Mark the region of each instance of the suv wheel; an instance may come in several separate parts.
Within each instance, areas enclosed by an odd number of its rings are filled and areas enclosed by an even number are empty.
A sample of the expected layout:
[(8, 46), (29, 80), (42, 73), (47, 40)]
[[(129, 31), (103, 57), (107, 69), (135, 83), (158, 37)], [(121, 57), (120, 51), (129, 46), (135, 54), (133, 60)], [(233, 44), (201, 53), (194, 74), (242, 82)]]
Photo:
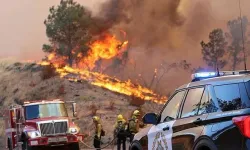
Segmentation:
[(70, 150), (80, 150), (79, 143), (73, 143), (68, 146)]
[(197, 143), (194, 149), (195, 150), (218, 150), (216, 146), (211, 140), (207, 139), (203, 139)]
[(141, 146), (136, 143), (133, 143), (130, 147), (129, 149), (132, 150), (142, 150)]

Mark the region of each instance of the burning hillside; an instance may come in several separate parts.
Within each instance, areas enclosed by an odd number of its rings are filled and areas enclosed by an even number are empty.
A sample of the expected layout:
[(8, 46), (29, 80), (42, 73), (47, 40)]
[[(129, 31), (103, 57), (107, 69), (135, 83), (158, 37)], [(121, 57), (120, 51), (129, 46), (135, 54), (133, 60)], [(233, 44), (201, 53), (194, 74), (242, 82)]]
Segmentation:
[[(113, 58), (118, 57), (127, 50), (128, 41), (120, 42), (116, 37), (109, 34), (107, 34), (101, 39), (97, 40), (93, 42), (89, 45), (90, 49), (87, 56), (77, 55), (78, 60), (73, 63), (72, 67), (66, 64), (68, 58), (58, 55), (54, 52), (48, 55), (47, 60), (41, 62), (38, 64), (45, 65), (52, 65), (56, 70), (56, 72), (60, 74), (60, 77), (65, 78), (72, 81), (77, 81), (86, 80), (93, 85), (105, 88), (112, 91), (130, 96), (133, 96), (144, 100), (153, 101), (157, 103), (164, 103), (167, 97), (162, 97), (158, 95), (151, 90), (143, 87), (140, 85), (131, 83), (132, 80), (122, 81), (117, 78), (109, 76), (109, 75), (94, 71), (93, 70), (97, 61), (102, 60), (109, 60)], [(74, 51), (71, 52), (74, 53)]]

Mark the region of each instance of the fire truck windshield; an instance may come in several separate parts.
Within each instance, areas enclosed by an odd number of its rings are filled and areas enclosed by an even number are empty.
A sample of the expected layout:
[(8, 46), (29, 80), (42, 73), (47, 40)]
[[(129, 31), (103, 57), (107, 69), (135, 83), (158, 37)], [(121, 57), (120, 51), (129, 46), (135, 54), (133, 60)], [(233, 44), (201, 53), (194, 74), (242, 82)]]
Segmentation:
[(65, 105), (62, 103), (50, 103), (48, 104), (42, 104), (26, 106), (25, 109), (25, 116), (26, 120), (30, 120), (35, 119), (47, 117), (68, 117), (67, 111)]

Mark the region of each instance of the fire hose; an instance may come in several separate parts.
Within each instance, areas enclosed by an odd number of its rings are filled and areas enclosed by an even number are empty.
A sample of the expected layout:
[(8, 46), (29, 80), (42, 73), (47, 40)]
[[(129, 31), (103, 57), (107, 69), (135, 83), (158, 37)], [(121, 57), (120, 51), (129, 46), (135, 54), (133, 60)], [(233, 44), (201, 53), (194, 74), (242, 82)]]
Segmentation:
[[(113, 145), (113, 143), (116, 139), (117, 138), (113, 138), (108, 144), (98, 149), (100, 149), (104, 149), (111, 145), (112, 143)], [(92, 147), (86, 144), (83, 140), (79, 140), (82, 144), (91, 149), (97, 149), (97, 148)], [(99, 139), (98, 138), (98, 140), (99, 140)]]
[[(100, 149), (104, 149), (111, 145), (112, 143), (113, 145), (113, 142), (118, 138), (116, 138), (119, 132), (119, 130), (116, 135), (115, 133), (115, 138), (114, 138), (106, 145), (98, 149)], [(78, 138), (79, 142), (80, 142), (84, 145), (90, 149), (97, 149), (97, 148), (92, 147), (85, 143), (83, 140), (79, 139)], [(77, 138), (77, 136), (72, 134), (74, 136)], [(95, 137), (91, 137), (94, 139), (95, 139)], [(99, 140), (101, 139), (96, 139)]]

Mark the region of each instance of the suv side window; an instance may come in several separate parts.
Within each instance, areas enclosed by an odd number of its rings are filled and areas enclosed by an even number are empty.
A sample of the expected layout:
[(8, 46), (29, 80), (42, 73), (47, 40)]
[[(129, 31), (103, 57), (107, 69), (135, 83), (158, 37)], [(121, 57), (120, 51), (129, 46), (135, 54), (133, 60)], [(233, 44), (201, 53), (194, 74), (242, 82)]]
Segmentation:
[(207, 113), (216, 112), (216, 108), (213, 103), (212, 99), (209, 98), (211, 98), (209, 93), (208, 88), (205, 88), (205, 92), (204, 90), (200, 104), (198, 115), (206, 114)]
[(176, 93), (169, 102), (166, 106), (162, 112), (161, 117), (161, 118), (160, 122), (164, 122), (173, 120), (177, 118), (177, 114), (179, 109), (179, 107), (182, 101), (183, 97), (185, 93), (185, 91), (181, 91), (177, 93)]
[(226, 85), (214, 86), (215, 93), (220, 107), (222, 111), (228, 111), (241, 109), (243, 107), (241, 98), (240, 93), (239, 84), (228, 84), (230, 85)]
[(181, 118), (183, 118), (197, 115), (199, 109), (202, 96), (203, 95), (204, 87), (199, 87), (201, 88), (197, 88), (191, 89), (189, 90), (185, 100), (181, 116)]

